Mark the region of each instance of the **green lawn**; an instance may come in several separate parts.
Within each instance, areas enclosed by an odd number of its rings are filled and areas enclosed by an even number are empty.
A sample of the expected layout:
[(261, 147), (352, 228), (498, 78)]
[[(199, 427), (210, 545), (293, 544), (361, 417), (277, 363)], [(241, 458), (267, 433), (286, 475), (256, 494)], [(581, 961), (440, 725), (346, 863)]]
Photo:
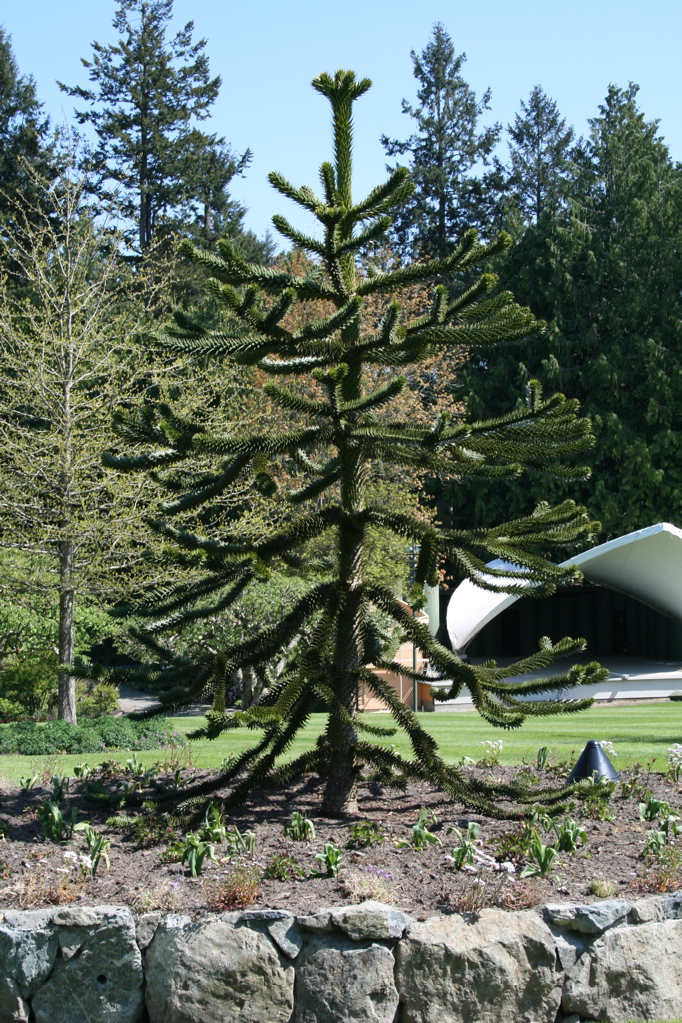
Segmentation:
[[(456, 712), (421, 713), (418, 720), (436, 739), (445, 758), (451, 761), (466, 755), (479, 760), (484, 748), (481, 744), (484, 740), (503, 740), (501, 763), (519, 765), (524, 757), (533, 763), (539, 746), (546, 745), (563, 757), (578, 754), (589, 739), (608, 739), (613, 743), (617, 754), (613, 764), (619, 768), (656, 759), (654, 770), (665, 770), (668, 746), (682, 741), (682, 701), (611, 708), (594, 708), (579, 714), (552, 718), (529, 720), (519, 730), (508, 732), (488, 726), (475, 712)], [(218, 740), (193, 742), (193, 763), (200, 768), (216, 766), (232, 752), (239, 752), (253, 743), (258, 733), (244, 730), (228, 732)], [(14, 782), (46, 758), (0, 756), (0, 776)], [(312, 745), (325, 726), (326, 714), (316, 714), (291, 748), (289, 756), (294, 756)], [(75, 763), (86, 761), (94, 765), (104, 759), (102, 754), (70, 755), (60, 757), (59, 771), (67, 774)], [(188, 733), (201, 723), (201, 718), (176, 718), (173, 723), (177, 729)], [(403, 732), (384, 742), (395, 742), (401, 751), (408, 753), (409, 745)], [(156, 761), (165, 754), (158, 750), (137, 754), (146, 764)], [(364, 715), (368, 721), (388, 723), (388, 714)], [(125, 758), (126, 754), (120, 751), (110, 757)]]

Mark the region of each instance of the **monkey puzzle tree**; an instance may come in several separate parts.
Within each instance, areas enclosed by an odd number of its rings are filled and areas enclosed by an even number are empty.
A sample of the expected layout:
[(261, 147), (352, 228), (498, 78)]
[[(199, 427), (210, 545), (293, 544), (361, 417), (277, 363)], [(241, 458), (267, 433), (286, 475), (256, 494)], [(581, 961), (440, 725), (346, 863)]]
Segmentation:
[[(367, 581), (368, 532), (380, 528), (419, 546), (416, 581), (435, 583), (437, 554), (446, 554), (464, 574), (486, 588), (545, 595), (575, 574), (548, 561), (542, 552), (588, 540), (594, 525), (570, 500), (555, 509), (542, 504), (527, 518), (472, 532), (444, 528), (370, 500), (370, 482), (386, 463), (459, 478), (511, 476), (530, 466), (566, 476), (587, 471), (563, 468), (562, 458), (589, 445), (589, 423), (577, 417), (577, 404), (557, 394), (547, 400), (531, 385), (527, 407), (499, 419), (469, 425), (440, 414), (429, 427), (387, 419), (385, 409), (407, 384), (399, 368), (424, 361), (440, 350), (479, 347), (493, 355), (495, 346), (538, 330), (538, 322), (507, 293), (494, 294), (495, 278), (485, 273), (458, 291), (436, 285), (430, 310), (404, 321), (399, 301), (390, 302), (378, 329), (363, 329), (363, 304), (369, 296), (397, 294), (416, 283), (467, 273), (509, 244), (506, 237), (484, 246), (470, 230), (446, 259), (358, 276), (356, 254), (390, 227), (389, 211), (404, 202), (413, 188), (403, 167), (357, 204), (351, 194), (352, 103), (370, 87), (370, 81), (343, 71), (317, 76), (312, 86), (331, 101), (335, 162), (321, 165), (322, 198), (309, 187), (296, 188), (276, 172), (269, 176), (274, 187), (320, 221), (323, 239), (305, 236), (278, 215), (273, 220), (280, 233), (318, 259), (302, 276), (242, 261), (228, 242), (219, 243), (220, 255), (202, 252), (183, 242), (183, 253), (208, 275), (210, 290), (245, 324), (243, 333), (210, 332), (179, 316), (176, 325), (155, 337), (156, 345), (181, 355), (256, 365), (272, 378), (263, 391), (293, 418), (288, 428), (213, 434), (205, 423), (182, 420), (169, 406), (115, 414), (120, 436), (147, 449), (108, 458), (120, 470), (150, 470), (170, 494), (164, 513), (180, 522), (154, 521), (151, 527), (169, 542), (165, 557), (181, 569), (177, 584), (149, 591), (120, 611), (153, 621), (134, 631), (156, 662), (128, 673), (157, 687), (161, 704), (169, 709), (212, 693), (218, 699), (234, 669), (260, 669), (305, 625), (295, 658), (273, 685), (269, 703), (230, 714), (215, 709), (195, 736), (213, 737), (242, 725), (264, 733), (225, 770), (185, 791), (188, 806), (235, 781), (226, 802), (234, 806), (263, 783), (285, 783), (303, 772), (317, 771), (325, 780), (323, 812), (335, 816), (356, 811), (358, 775), (363, 764), (431, 781), (468, 805), (495, 815), (495, 787), (468, 779), (441, 759), (434, 741), (371, 666), (397, 669), (378, 649), (374, 616), (383, 611), (429, 658), (431, 674), (403, 672), (418, 680), (450, 680), (439, 698), (454, 698), (466, 685), (480, 714), (495, 726), (518, 727), (526, 716), (578, 711), (591, 701), (521, 701), (547, 690), (564, 689), (602, 677), (599, 666), (575, 667), (548, 680), (508, 681), (583, 648), (580, 640), (543, 641), (538, 653), (508, 667), (470, 665), (434, 640), (385, 586)], [(158, 638), (163, 631), (225, 610), (250, 587), (266, 586), (272, 569), (303, 564), (308, 544), (326, 534), (333, 536), (333, 570), (314, 578), (284, 617), (240, 642), (194, 659), (177, 656)], [(248, 478), (263, 493), (274, 489), (277, 466), (283, 460), (307, 478), (288, 495), (289, 519), (258, 536), (250, 536), (239, 519), (213, 530), (222, 502)], [(412, 760), (370, 739), (392, 731), (357, 719), (356, 707), (361, 681), (383, 700), (412, 743)], [(279, 762), (321, 698), (329, 710), (327, 727), (314, 748), (286, 763)], [(287, 329), (287, 314), (296, 303), (330, 300), (332, 312), (295, 330)], [(514, 563), (515, 570), (496, 571), (485, 566), (495, 556)], [(203, 469), (207, 455), (219, 462), (213, 472)], [(522, 798), (523, 792), (507, 787), (506, 795)]]

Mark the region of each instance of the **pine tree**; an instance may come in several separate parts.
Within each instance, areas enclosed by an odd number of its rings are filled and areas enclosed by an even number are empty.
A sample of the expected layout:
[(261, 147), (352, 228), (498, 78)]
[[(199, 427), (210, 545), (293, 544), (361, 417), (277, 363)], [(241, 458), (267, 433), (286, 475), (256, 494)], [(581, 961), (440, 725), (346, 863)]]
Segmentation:
[(41, 172), (46, 171), (49, 152), (47, 137), (49, 123), (43, 114), (41, 105), (37, 98), (34, 79), (21, 75), (11, 45), (11, 39), (0, 26), (0, 218), (6, 217), (8, 208), (16, 197), (32, 187), (32, 179), (28, 168)]
[(557, 104), (546, 95), (540, 85), (535, 85), (527, 102), (521, 101), (521, 111), (515, 115), (514, 124), (508, 126), (509, 137), (511, 192), (525, 221), (537, 224), (544, 210), (556, 211), (565, 199), (575, 131), (560, 116)]
[[(672, 160), (655, 121), (648, 121), (637, 105), (637, 86), (622, 89), (611, 86), (597, 117), (590, 120), (590, 135), (575, 155), (575, 172), (570, 189), (571, 209), (554, 215), (545, 210), (538, 225), (529, 226), (500, 269), (503, 281), (549, 325), (540, 344), (516, 343), (492, 366), (474, 352), (463, 377), (471, 418), (496, 415), (522, 399), (530, 376), (540, 378), (545, 386), (564, 389), (579, 398), (594, 427), (595, 441), (592, 481), (571, 490), (601, 521), (607, 538), (663, 521), (678, 522), (682, 517), (680, 454), (682, 446), (680, 355), (682, 348), (680, 297), (682, 286), (682, 170)], [(468, 525), (487, 525), (500, 513), (525, 514), (537, 499), (561, 500), (569, 492), (564, 482), (530, 474), (523, 486), (512, 482), (506, 490), (449, 488), (448, 499)]]
[[(390, 227), (390, 215), (413, 191), (407, 170), (401, 167), (359, 203), (352, 199), (352, 105), (372, 84), (347, 71), (317, 76), (312, 86), (331, 102), (335, 161), (321, 165), (322, 197), (309, 187), (296, 188), (278, 173), (269, 175), (273, 186), (320, 222), (323, 240), (304, 235), (280, 215), (272, 219), (279, 232), (319, 261), (302, 276), (243, 261), (228, 241), (219, 241), (219, 256), (183, 243), (184, 254), (209, 277), (209, 290), (242, 320), (247, 331), (239, 336), (197, 328), (184, 317), (152, 340), (172, 354), (256, 365), (270, 378), (262, 390), (293, 418), (287, 428), (212, 434), (201, 421), (185, 421), (169, 407), (118, 410), (114, 419), (122, 439), (134, 445), (132, 453), (107, 459), (120, 471), (148, 470), (168, 490), (164, 519), (150, 525), (169, 544), (164, 556), (182, 572), (198, 570), (190, 584), (180, 575), (174, 585), (150, 590), (119, 611), (151, 622), (131, 631), (155, 660), (125, 676), (155, 686), (167, 710), (211, 693), (219, 697), (235, 669), (260, 669), (305, 625), (295, 661), (273, 684), (269, 702), (230, 714), (214, 711), (196, 736), (216, 737), (228, 728), (263, 728), (263, 737), (215, 777), (187, 789), (185, 804), (196, 807), (215, 791), (235, 781), (227, 803), (235, 806), (259, 785), (288, 782), (303, 772), (317, 771), (325, 780), (323, 812), (333, 816), (356, 811), (358, 776), (363, 763), (403, 776), (427, 779), (479, 811), (505, 815), (494, 803), (495, 786), (468, 780), (441, 759), (434, 740), (370, 665), (395, 670), (397, 666), (382, 656), (374, 622), (378, 609), (425, 653), (434, 674), (408, 673), (416, 680), (449, 680), (439, 698), (455, 698), (467, 685), (480, 715), (496, 726), (515, 728), (528, 716), (578, 711), (591, 701), (519, 700), (604, 677), (598, 666), (576, 667), (549, 680), (513, 683), (508, 679), (583, 648), (581, 640), (542, 641), (540, 652), (509, 667), (469, 665), (433, 639), (386, 586), (368, 581), (367, 532), (382, 529), (419, 548), (415, 583), (436, 583), (437, 554), (445, 554), (470, 578), (487, 588), (544, 594), (575, 574), (546, 560), (543, 550), (586, 542), (595, 526), (570, 500), (555, 508), (540, 504), (527, 518), (476, 532), (441, 528), (413, 514), (394, 512), (367, 497), (383, 463), (468, 479), (506, 478), (532, 465), (572, 477), (586, 472), (564, 470), (563, 457), (589, 444), (589, 423), (577, 417), (577, 403), (557, 394), (546, 400), (532, 384), (525, 409), (471, 426), (441, 413), (427, 426), (389, 420), (383, 411), (407, 385), (400, 368), (415, 365), (441, 350), (476, 347), (494, 356), (496, 346), (538, 330), (538, 322), (507, 293), (495, 293), (495, 278), (484, 273), (453, 297), (438, 284), (425, 315), (403, 318), (400, 301), (390, 302), (378, 328), (363, 331), (363, 303), (373, 296), (399, 296), (404, 288), (471, 271), (509, 244), (506, 236), (483, 246), (472, 229), (446, 258), (360, 277), (357, 272), (358, 253)], [(304, 594), (281, 619), (240, 642), (193, 659), (176, 656), (161, 639), (166, 630), (219, 613), (252, 587), (267, 587), (270, 573), (282, 566), (304, 568), (308, 544), (332, 536), (332, 569), (312, 579)], [(282, 463), (300, 468), (301, 484), (288, 492), (289, 519), (255, 538), (238, 521), (216, 532), (210, 526), (225, 497), (248, 478), (259, 492), (271, 493)], [(412, 744), (413, 760), (369, 740), (393, 730), (357, 719), (358, 687), (362, 682), (384, 702)], [(329, 707), (328, 725), (314, 749), (285, 764), (278, 763), (320, 699)], [(288, 310), (321, 298), (333, 304), (331, 312), (293, 332), (285, 327)], [(518, 565), (511, 582), (498, 580), (486, 562), (500, 556)], [(214, 472), (193, 472), (193, 465), (208, 454), (219, 462)], [(525, 798), (522, 789), (506, 788), (505, 795)]]
[(483, 112), (488, 109), (491, 93), (488, 88), (479, 101), (460, 73), (467, 54), (456, 55), (452, 41), (442, 24), (438, 22), (433, 29), (432, 38), (420, 55), (411, 50), (414, 77), (420, 82), (416, 107), (403, 100), (402, 111), (416, 121), (416, 131), (402, 142), (382, 135), (381, 142), (389, 156), (409, 154), (411, 176), (415, 186), (412, 196), (395, 215), (393, 233), (397, 246), (402, 253), (443, 258), (453, 251), (463, 231), (469, 227), (488, 228), (489, 215), (486, 211), (491, 183), (470, 173), (478, 163), (486, 164), (499, 138), (500, 125), (479, 130), (478, 122)]
[[(193, 42), (193, 21), (188, 24), (170, 40), (166, 38), (167, 25), (172, 16), (173, 0), (120, 0), (113, 22), (121, 41), (107, 45), (94, 42), (92, 60), (82, 60), (93, 88), (69, 87), (59, 83), (64, 92), (85, 101), (89, 106), (75, 113), (80, 124), (91, 123), (97, 134), (99, 144), (93, 156), (93, 165), (99, 168), (100, 188), (115, 182), (124, 217), (135, 224), (140, 251), (149, 248), (162, 218), (173, 218), (187, 204), (200, 197), (192, 193), (192, 183), (201, 173), (187, 166), (193, 157), (196, 169), (209, 160), (211, 154), (218, 161), (224, 153), (224, 140), (198, 132), (195, 122), (204, 121), (219, 92), (220, 77), (211, 78), (204, 40)], [(190, 143), (202, 143), (193, 152)]]

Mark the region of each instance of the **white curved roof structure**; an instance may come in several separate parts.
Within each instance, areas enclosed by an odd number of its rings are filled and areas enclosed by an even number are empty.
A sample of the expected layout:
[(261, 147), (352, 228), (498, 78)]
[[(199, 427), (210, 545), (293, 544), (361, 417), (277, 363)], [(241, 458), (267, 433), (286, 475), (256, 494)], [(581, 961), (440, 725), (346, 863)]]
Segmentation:
[[(612, 540), (567, 560), (561, 564), (579, 566), (585, 578), (630, 595), (682, 621), (682, 531), (669, 523), (660, 523)], [(517, 596), (487, 591), (466, 580), (453, 593), (447, 608), (447, 629), (454, 650), (460, 653), (485, 625), (517, 600)], [(494, 568), (517, 567), (496, 559), (489, 565)]]

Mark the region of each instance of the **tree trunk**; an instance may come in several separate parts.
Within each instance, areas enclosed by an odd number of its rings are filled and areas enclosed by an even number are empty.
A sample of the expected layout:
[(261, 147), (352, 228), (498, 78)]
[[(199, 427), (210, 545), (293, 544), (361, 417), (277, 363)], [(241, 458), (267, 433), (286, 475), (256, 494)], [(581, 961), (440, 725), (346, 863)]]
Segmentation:
[(361, 585), (364, 530), (351, 539), (347, 528), (342, 527), (341, 548), (348, 552), (341, 565), (341, 576), (347, 587), (346, 606), (339, 615), (334, 663), (334, 689), (349, 718), (331, 710), (327, 726), (326, 737), (330, 750), (327, 779), (321, 811), (330, 818), (358, 814), (357, 789), (358, 770), (357, 753), (358, 734), (354, 722), (357, 712), (358, 679), (357, 670), (361, 664), (362, 606)]
[[(67, 539), (60, 543), (59, 569), (60, 573), (59, 638), (59, 664), (72, 664), (74, 656), (74, 605), (73, 570), (73, 542)], [(76, 725), (76, 704), (75, 677), (61, 672), (58, 678), (58, 718)]]
[(254, 672), (252, 666), (245, 666), (241, 671), (241, 696), (242, 710), (246, 710), (254, 704)]

